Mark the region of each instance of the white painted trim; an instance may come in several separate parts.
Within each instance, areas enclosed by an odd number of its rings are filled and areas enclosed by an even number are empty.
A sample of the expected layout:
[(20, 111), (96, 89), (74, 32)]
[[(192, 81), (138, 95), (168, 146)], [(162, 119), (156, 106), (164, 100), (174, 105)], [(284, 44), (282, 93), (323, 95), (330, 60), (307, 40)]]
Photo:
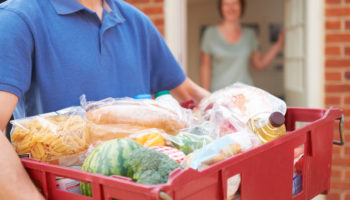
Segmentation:
[(178, 61), (186, 73), (187, 71), (187, 0), (165, 0), (165, 39), (167, 43), (173, 54)]
[(325, 43), (324, 10), (324, 1), (316, 0), (307, 0), (306, 3), (306, 41), (307, 42), (306, 49), (306, 66), (307, 71), (306, 75), (307, 93), (307, 106), (311, 107), (324, 108), (324, 98), (325, 94), (324, 87), (325, 78), (324, 73), (324, 61), (325, 57), (324, 52)]

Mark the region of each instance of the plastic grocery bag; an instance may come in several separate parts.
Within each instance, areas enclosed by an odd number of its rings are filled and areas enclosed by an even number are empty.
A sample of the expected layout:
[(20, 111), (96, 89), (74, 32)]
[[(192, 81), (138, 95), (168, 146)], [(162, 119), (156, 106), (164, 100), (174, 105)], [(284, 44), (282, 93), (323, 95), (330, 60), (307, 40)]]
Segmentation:
[(254, 147), (259, 144), (254, 143), (256, 142), (251, 139), (257, 137), (253, 133), (249, 132), (239, 132), (228, 135), (222, 137), (217, 139), (211, 143), (196, 151), (189, 155), (188, 156), (183, 163), (185, 167), (190, 167), (198, 170), (202, 170), (220, 161), (222, 161), (233, 156), (246, 151)]
[(174, 102), (158, 101), (150, 99), (136, 99), (126, 98), (116, 99), (110, 98), (95, 102), (86, 102), (85, 97), (82, 97), (82, 105), (86, 111), (87, 127), (92, 141), (105, 140), (127, 137), (136, 132), (147, 129), (155, 128), (164, 130), (167, 134), (177, 134), (178, 131), (189, 126), (191, 115), (191, 111), (183, 108), (180, 106), (174, 106)]
[(170, 135), (166, 135), (165, 138), (169, 146), (175, 147), (176, 148), (182, 151), (186, 155), (211, 143), (212, 139), (208, 136), (204, 135), (197, 135), (187, 132), (184, 130), (177, 135), (175, 136)]
[(220, 90), (203, 99), (197, 106), (194, 111), (196, 113), (204, 117), (208, 117), (216, 104), (218, 104), (227, 108), (233, 113), (244, 123), (248, 122), (249, 118), (259, 113), (267, 113), (280, 112), (285, 115), (287, 108), (286, 103), (278, 98), (261, 89), (240, 83), (236, 83), (231, 86)]
[(138, 132), (134, 134), (130, 135), (130, 138), (134, 140), (143, 146), (149, 148), (149, 147), (158, 146), (165, 146), (166, 144), (165, 138), (163, 138), (167, 135), (163, 130), (159, 129), (147, 129)]
[(72, 107), (55, 112), (17, 120), (12, 120), (11, 123), (13, 126), (11, 133), (11, 139), (18, 154), (30, 154), (30, 158), (38, 159), (44, 162), (49, 161), (58, 160), (64, 157), (82, 152), (88, 148), (89, 144), (89, 137), (85, 130), (85, 111), (80, 107)]

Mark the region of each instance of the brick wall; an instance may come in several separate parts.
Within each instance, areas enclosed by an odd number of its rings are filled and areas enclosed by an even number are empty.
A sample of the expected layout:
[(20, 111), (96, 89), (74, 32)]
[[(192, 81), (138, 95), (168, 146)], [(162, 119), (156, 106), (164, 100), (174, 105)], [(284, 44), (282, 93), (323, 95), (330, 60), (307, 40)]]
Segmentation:
[[(333, 154), (333, 160), (331, 184), (331, 192), (326, 199), (337, 200), (350, 200), (350, 0), (326, 0), (326, 6), (325, 10), (326, 20), (325, 24), (326, 30), (326, 47), (325, 51), (326, 57), (325, 65), (326, 67), (325, 72), (326, 86), (325, 84), (326, 97), (325, 102), (327, 107), (334, 105), (344, 109), (345, 119), (344, 127), (347, 144), (343, 147), (334, 147)], [(337, 135), (338, 130), (334, 131)]]
[(124, 0), (135, 6), (146, 14), (152, 21), (156, 26), (159, 31), (164, 35), (164, 0)]

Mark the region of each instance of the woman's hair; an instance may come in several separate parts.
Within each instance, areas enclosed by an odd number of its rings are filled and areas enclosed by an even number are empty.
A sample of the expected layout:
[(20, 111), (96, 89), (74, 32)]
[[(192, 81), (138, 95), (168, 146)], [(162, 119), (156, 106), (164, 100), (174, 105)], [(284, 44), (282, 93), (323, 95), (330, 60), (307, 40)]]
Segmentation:
[[(246, 5), (246, 1), (244, 0), (239, 0), (241, 7), (241, 16), (243, 16), (245, 11)], [(222, 6), (223, 0), (218, 0), (218, 4), (219, 12), (220, 16), (223, 17), (222, 8)]]

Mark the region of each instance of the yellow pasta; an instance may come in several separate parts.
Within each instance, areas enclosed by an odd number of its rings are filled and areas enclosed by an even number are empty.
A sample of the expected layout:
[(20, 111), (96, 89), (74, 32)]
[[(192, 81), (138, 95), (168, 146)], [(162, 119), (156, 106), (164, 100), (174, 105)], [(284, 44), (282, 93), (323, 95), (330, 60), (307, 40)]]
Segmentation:
[(65, 115), (58, 115), (44, 118), (40, 116), (31, 120), (20, 123), (15, 128), (11, 137), (13, 143), (17, 153), (22, 154), (30, 153), (31, 157), (45, 162), (54, 160), (84, 151), (88, 146), (88, 138), (85, 126), (85, 121), (80, 116), (76, 115), (69, 116)]

